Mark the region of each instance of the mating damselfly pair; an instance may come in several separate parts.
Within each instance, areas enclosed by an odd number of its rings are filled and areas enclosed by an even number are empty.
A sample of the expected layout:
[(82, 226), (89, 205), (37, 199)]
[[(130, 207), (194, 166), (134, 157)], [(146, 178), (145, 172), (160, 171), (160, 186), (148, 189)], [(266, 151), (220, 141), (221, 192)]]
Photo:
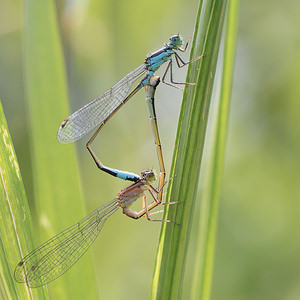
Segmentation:
[[(64, 144), (73, 142), (81, 138), (93, 129), (98, 128), (86, 144), (87, 148), (99, 169), (116, 177), (135, 182), (117, 194), (116, 198), (102, 206), (74, 225), (60, 233), (31, 252), (18, 263), (14, 273), (16, 281), (25, 283), (30, 287), (37, 287), (47, 284), (60, 276), (76, 263), (89, 247), (98, 235), (108, 217), (121, 207), (124, 214), (136, 220), (145, 215), (148, 220), (170, 222), (170, 220), (152, 220), (150, 211), (158, 205), (175, 203), (162, 203), (162, 192), (165, 182), (165, 170), (158, 130), (154, 102), (154, 94), (160, 79), (154, 75), (161, 65), (169, 62), (161, 81), (176, 88), (176, 84), (195, 85), (194, 83), (177, 82), (173, 80), (173, 58), (174, 56), (178, 67), (180, 68), (202, 57), (202, 55), (185, 63), (176, 51), (185, 52), (189, 43), (182, 49), (183, 41), (179, 35), (173, 35), (164, 47), (148, 55), (144, 63), (128, 74), (110, 89), (99, 96), (64, 120), (59, 128), (57, 135), (59, 142)], [(146, 101), (159, 162), (160, 175), (158, 188), (154, 188), (151, 183), (155, 178), (155, 173), (151, 171), (142, 171), (140, 175), (107, 167), (102, 164), (91, 148), (91, 144), (101, 129), (114, 114), (135, 94), (143, 87), (145, 87)], [(143, 199), (143, 207), (141, 211), (137, 212), (130, 209), (131, 204), (142, 196)], [(148, 204), (144, 191), (148, 191), (154, 201)], [(166, 82), (165, 78), (168, 71), (170, 71), (170, 82)], [(137, 86), (131, 91), (133, 85), (140, 77), (141, 79)]]

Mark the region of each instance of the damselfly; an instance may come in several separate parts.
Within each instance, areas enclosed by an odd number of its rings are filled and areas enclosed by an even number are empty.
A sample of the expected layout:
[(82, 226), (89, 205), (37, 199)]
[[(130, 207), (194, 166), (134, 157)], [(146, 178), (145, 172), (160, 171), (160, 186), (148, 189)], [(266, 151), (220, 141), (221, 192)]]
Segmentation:
[[(111, 88), (75, 112), (62, 122), (58, 130), (57, 137), (60, 143), (65, 144), (73, 142), (79, 139), (98, 126), (97, 130), (89, 140), (86, 145), (95, 162), (99, 169), (121, 179), (133, 181), (137, 181), (140, 177), (136, 174), (107, 167), (103, 165), (91, 148), (91, 144), (101, 129), (112, 116), (135, 94), (143, 87), (149, 85), (150, 79), (163, 63), (169, 62), (161, 81), (172, 86), (176, 84), (191, 85), (195, 85), (195, 83), (176, 82), (173, 79), (173, 55), (179, 68), (180, 68), (204, 56), (202, 55), (185, 63), (176, 51), (186, 52), (189, 40), (184, 48), (182, 48), (183, 42), (182, 38), (178, 34), (170, 37), (169, 42), (158, 50), (150, 54), (146, 57), (145, 62), (128, 74)], [(129, 92), (134, 82), (144, 76), (135, 88)], [(165, 81), (165, 76), (170, 69), (170, 83)]]
[[(144, 216), (151, 221), (155, 221), (172, 222), (168, 220), (154, 220), (150, 219), (151, 215), (156, 213), (149, 213), (153, 208), (160, 204), (172, 204), (176, 202), (164, 203), (160, 203), (156, 196), (160, 191), (155, 189), (150, 183), (155, 180), (155, 175), (154, 171), (142, 171), (140, 177), (136, 182), (119, 192), (115, 198), (97, 209), (76, 224), (58, 234), (31, 252), (20, 261), (16, 267), (14, 273), (14, 277), (17, 282), (25, 283), (30, 287), (38, 287), (46, 284), (58, 278), (75, 264), (87, 250), (96, 238), (101, 230), (106, 220), (115, 212), (120, 208), (124, 214), (134, 219), (138, 219)], [(143, 197), (143, 208), (138, 212), (131, 210), (130, 207), (137, 199)], [(149, 192), (154, 201), (148, 205), (145, 191)]]

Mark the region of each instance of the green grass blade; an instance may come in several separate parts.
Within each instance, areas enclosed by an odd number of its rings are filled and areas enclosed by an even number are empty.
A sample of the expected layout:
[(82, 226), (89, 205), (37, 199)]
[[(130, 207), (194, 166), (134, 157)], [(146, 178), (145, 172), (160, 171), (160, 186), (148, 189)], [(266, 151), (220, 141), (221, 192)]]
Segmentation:
[(200, 254), (196, 257), (195, 269), (195, 273), (193, 285), (193, 292), (192, 299), (210, 299), (210, 295), (213, 272), (213, 264), (216, 234), (218, 210), (218, 204), (221, 186), (221, 182), (223, 170), (228, 119), (233, 75), (236, 45), (238, 18), (239, 1), (229, 1), (228, 9), (228, 13), (226, 21), (226, 29), (224, 39), (224, 50), (221, 89), (213, 141), (212, 146), (210, 163), (208, 167), (208, 175), (206, 178), (205, 191), (201, 202), (200, 223), (198, 245), (196, 253)]
[(165, 218), (174, 221), (181, 225), (163, 224), (158, 249), (152, 287), (151, 299), (180, 299), (183, 286), (183, 278), (192, 219), (198, 186), (200, 168), (212, 91), (213, 86), (221, 36), (226, 5), (227, 1), (206, 1), (200, 4), (195, 29), (193, 46), (191, 50), (191, 57), (196, 57), (205, 53), (207, 56), (189, 66), (187, 82), (197, 82), (199, 86), (186, 88), (183, 99), (174, 151), (171, 173), (172, 180), (169, 185), (167, 201), (182, 201), (182, 203), (167, 208)]
[[(40, 230), (40, 243), (72, 225), (85, 216), (84, 207), (81, 197), (81, 193), (75, 154), (74, 145), (60, 145), (56, 139), (56, 132), (62, 120), (68, 116), (66, 76), (58, 29), (56, 12), (55, 1), (41, 1), (25, 0), (25, 70), (31, 133), (33, 170), (34, 174), (34, 183), (35, 201), (37, 209), (37, 226)], [(50, 292), (53, 299), (93, 299), (97, 297), (96, 292), (95, 281), (90, 252), (87, 252), (83, 257), (71, 270), (49, 285)]]
[(13, 277), (13, 273), (19, 258), (35, 246), (34, 238), (30, 214), (24, 188), (20, 170), (3, 112), (2, 106), (0, 103), (0, 182), (0, 271), (0, 299), (30, 299), (35, 296), (41, 299), (48, 298), (44, 288), (31, 291), (16, 282)]

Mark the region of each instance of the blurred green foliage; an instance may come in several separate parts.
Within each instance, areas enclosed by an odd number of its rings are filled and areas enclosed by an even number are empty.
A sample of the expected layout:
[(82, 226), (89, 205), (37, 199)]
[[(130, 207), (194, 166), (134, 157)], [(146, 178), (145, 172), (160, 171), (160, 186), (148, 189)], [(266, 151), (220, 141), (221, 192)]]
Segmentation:
[[(262, 1), (241, 2), (238, 44), (226, 162), (221, 195), (214, 278), (212, 292), (212, 299), (299, 299), (300, 242), (296, 235), (299, 225), (300, 198), (299, 179), (300, 128), (299, 124), (300, 98), (299, 80), (300, 76), (299, 55), (299, 2), (290, 0), (285, 2), (268, 0)], [(167, 41), (169, 35), (180, 32), (187, 40), (191, 33), (198, 3), (194, 1), (153, 1), (146, 5), (141, 1), (61, 1), (58, 5), (61, 34), (67, 67), (72, 112), (112, 85), (119, 79), (142, 62), (147, 54)], [(144, 299), (148, 297), (160, 225), (141, 220), (136, 222), (117, 213), (107, 224), (92, 248), (100, 296), (106, 299)], [(5, 0), (1, 2), (0, 19), (0, 95), (24, 180), (27, 196), (34, 212), (33, 186), (29, 140), (30, 129), (27, 121), (23, 71), (23, 21), (22, 2)], [(156, 157), (142, 91), (105, 126), (95, 144), (94, 149), (108, 166), (139, 172), (141, 168), (157, 168)], [(86, 138), (76, 144), (83, 188), (87, 206), (87, 212), (112, 199), (125, 184), (98, 171), (84, 147)], [(161, 86), (157, 93), (157, 111), (166, 163), (169, 172), (180, 102), (181, 93), (173, 89)], [(176, 71), (176, 79), (184, 76)]]

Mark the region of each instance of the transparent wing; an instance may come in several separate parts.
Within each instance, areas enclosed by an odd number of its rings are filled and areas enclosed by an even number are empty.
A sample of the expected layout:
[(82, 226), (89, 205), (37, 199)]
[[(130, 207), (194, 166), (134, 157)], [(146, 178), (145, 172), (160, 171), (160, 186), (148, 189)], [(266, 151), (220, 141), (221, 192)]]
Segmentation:
[(16, 267), (14, 273), (15, 280), (18, 282), (24, 282), (30, 287), (38, 287), (46, 284), (56, 279), (73, 266), (91, 245), (101, 230), (107, 218), (120, 207), (116, 205), (119, 199), (115, 198), (115, 199), (98, 208), (86, 217), (71, 227), (63, 231), (46, 242), (23, 258)]
[(58, 130), (57, 137), (58, 141), (63, 144), (74, 142), (98, 126), (110, 116), (112, 112), (116, 110), (122, 104), (134, 82), (146, 72), (145, 64), (144, 63), (128, 74), (111, 88), (75, 112), (62, 122)]

